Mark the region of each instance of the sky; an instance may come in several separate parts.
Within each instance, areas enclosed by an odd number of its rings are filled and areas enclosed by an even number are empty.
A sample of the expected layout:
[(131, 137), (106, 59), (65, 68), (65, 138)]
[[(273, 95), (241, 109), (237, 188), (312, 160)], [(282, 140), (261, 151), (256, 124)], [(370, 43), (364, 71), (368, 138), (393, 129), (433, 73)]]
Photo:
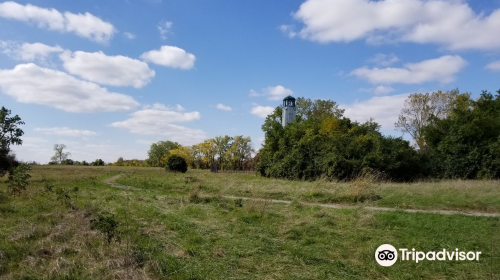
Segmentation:
[(313, 99), (328, 99), (337, 102), (349, 118), (362, 122), (372, 118), (381, 125), (381, 133), (398, 137), (403, 135), (393, 127), (408, 94), (458, 89), (477, 97), (483, 89), (495, 93), (500, 87), (500, 0), (303, 0), (277, 1), (261, 0), (241, 1), (219, 0), (210, 1), (190, 0), (103, 0), (97, 1), (33, 0), (0, 2), (0, 103), (24, 120), (23, 146), (12, 146), (19, 160), (47, 163), (53, 154), (53, 144), (65, 144), (73, 160), (93, 161), (98, 158), (112, 163), (120, 157), (127, 159), (145, 159), (151, 143), (169, 140), (188, 146), (219, 135), (249, 135), (257, 151), (265, 137), (261, 127), (265, 118), (288, 95)]

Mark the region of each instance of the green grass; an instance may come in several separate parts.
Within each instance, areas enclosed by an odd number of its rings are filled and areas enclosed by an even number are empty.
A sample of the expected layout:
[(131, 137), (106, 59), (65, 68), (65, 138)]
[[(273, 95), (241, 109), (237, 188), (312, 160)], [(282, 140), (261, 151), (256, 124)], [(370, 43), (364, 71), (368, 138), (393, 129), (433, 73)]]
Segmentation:
[[(262, 178), (254, 173), (220, 173), (216, 174), (197, 170), (190, 170), (186, 176), (194, 177), (197, 184), (201, 185), (204, 193), (215, 195), (224, 195), (291, 200), (326, 203), (357, 204), (362, 201), (364, 205), (402, 208), (459, 210), (485, 212), (500, 212), (500, 181), (496, 180), (472, 181), (453, 180), (429, 182), (404, 183), (378, 182), (369, 177), (361, 178), (353, 182), (329, 182), (320, 180), (312, 182), (302, 181), (292, 181)], [(182, 176), (173, 177), (166, 174), (159, 173), (141, 172), (129, 177), (125, 176), (119, 180), (122, 184), (146, 188), (162, 187), (167, 182), (182, 184)]]
[[(20, 197), (9, 196), (5, 184), (0, 186), (0, 279), (113, 279), (118, 278), (149, 279), (454, 279), (500, 279), (500, 218), (492, 218), (394, 212), (371, 212), (364, 210), (337, 210), (302, 205), (299, 200), (356, 204), (356, 197), (378, 198), (357, 203), (384, 206), (498, 211), (498, 183), (493, 181), (402, 184), (381, 184), (362, 181), (354, 183), (304, 182), (285, 181), (261, 178), (251, 173), (214, 174), (189, 170), (186, 174), (167, 173), (160, 169), (150, 168), (88, 167), (54, 167), (43, 166), (34, 168), (32, 183)], [(374, 260), (375, 248), (387, 242), (398, 248), (415, 248), (421, 251), (453, 249), (482, 252), (480, 262), (457, 261), (439, 262), (399, 262), (388, 268), (381, 267)], [(104, 211), (115, 214), (118, 221), (121, 241), (108, 244), (102, 234), (90, 228), (90, 220)], [(78, 205), (72, 195), (71, 206), (58, 200), (53, 192), (44, 191), (46, 185), (62, 188), (78, 187)], [(258, 201), (244, 201), (225, 199), (222, 194), (295, 200), (290, 205)], [(126, 174), (117, 182), (140, 189), (128, 191), (117, 189), (102, 183), (104, 179), (120, 173)], [(184, 182), (184, 176), (194, 177), (194, 182)]]

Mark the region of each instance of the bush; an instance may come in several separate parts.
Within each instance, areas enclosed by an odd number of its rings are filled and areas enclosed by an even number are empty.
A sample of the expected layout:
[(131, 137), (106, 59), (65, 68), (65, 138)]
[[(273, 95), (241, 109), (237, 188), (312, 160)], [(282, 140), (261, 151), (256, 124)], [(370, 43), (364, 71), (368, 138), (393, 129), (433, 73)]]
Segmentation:
[(22, 164), (10, 171), (9, 174), (7, 183), (9, 187), (10, 187), (13, 194), (16, 193), (20, 194), (21, 191), (26, 189), (26, 186), (28, 186), (30, 177), (32, 176), (28, 173), (31, 171), (31, 166), (27, 164)]
[(176, 155), (173, 155), (168, 158), (166, 166), (166, 169), (170, 171), (186, 173), (188, 167), (187, 163), (184, 158), (181, 157)]

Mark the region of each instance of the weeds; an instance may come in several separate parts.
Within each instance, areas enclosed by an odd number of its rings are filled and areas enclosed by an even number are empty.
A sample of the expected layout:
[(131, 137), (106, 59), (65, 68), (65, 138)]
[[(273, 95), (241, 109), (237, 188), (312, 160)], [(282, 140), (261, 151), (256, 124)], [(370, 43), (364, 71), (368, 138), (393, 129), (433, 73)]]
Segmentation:
[(109, 245), (114, 239), (118, 242), (120, 241), (119, 231), (117, 229), (119, 225), (117, 221), (115, 216), (109, 213), (103, 213), (96, 216), (98, 217), (90, 221), (91, 225), (91, 229), (95, 229), (99, 230), (103, 234), (104, 234)]

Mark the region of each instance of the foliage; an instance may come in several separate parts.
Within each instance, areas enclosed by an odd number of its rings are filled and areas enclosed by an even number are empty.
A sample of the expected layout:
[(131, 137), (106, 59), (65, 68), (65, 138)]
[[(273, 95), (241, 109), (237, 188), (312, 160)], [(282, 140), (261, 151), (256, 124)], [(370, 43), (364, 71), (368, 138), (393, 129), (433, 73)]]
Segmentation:
[(95, 230), (96, 229), (98, 230), (105, 235), (105, 236), (108, 243), (109, 245), (114, 238), (117, 241), (121, 240), (120, 239), (118, 234), (119, 234), (118, 230), (117, 229), (119, 225), (118, 221), (117, 221), (115, 216), (111, 214), (104, 212), (106, 213), (99, 214), (96, 218), (91, 220), (90, 222), (91, 224), (91, 228)]
[(187, 163), (186, 163), (185, 159), (180, 156), (174, 155), (173, 155), (168, 158), (166, 166), (166, 169), (170, 171), (179, 172), (185, 173), (187, 171), (188, 167)]
[(31, 166), (27, 164), (21, 164), (10, 171), (9, 170), (9, 174), (7, 184), (11, 189), (12, 193), (18, 193), (18, 195), (21, 191), (26, 189), (26, 188), (29, 184), (29, 180), (32, 176), (28, 173), (31, 171)]
[(426, 146), (422, 133), (425, 126), (429, 124), (431, 116), (441, 119), (446, 118), (449, 112), (452, 108), (452, 103), (459, 95), (468, 96), (468, 94), (460, 94), (457, 88), (451, 91), (445, 92), (439, 91), (425, 94), (419, 93), (410, 94), (406, 100), (403, 108), (397, 122), (395, 124), (396, 129), (409, 134), (419, 148), (422, 149)]
[(61, 164), (64, 165), (73, 165), (76, 163), (71, 159), (65, 159), (61, 161)]
[(114, 166), (121, 166), (140, 167), (144, 167), (148, 166), (146, 160), (136, 160), (138, 159), (126, 160), (122, 158), (124, 157), (119, 157), (117, 161), (112, 164)]
[(11, 153), (10, 148), (10, 144), (17, 145), (22, 145), (22, 141), (21, 137), (24, 133), (22, 129), (18, 127), (25, 124), (18, 115), (9, 118), (11, 111), (2, 106), (0, 110), (0, 177), (4, 176), (6, 172), (12, 168), (17, 165), (17, 161), (15, 160), (15, 156)]
[(411, 148), (408, 142), (400, 138), (384, 137), (379, 131), (379, 126), (372, 121), (361, 124), (354, 122), (343, 116), (343, 112), (334, 101), (328, 101), (297, 98), (297, 119), (283, 128), (281, 124), (281, 108), (277, 107), (273, 113), (267, 117), (262, 127), (266, 135), (265, 142), (259, 153), (258, 169), (261, 176), (292, 179), (304, 179), (309, 180), (321, 177), (339, 180), (349, 180), (355, 178), (363, 173), (372, 171), (381, 173), (389, 179), (400, 181), (412, 180), (420, 175), (419, 157), (415, 150)]
[(65, 150), (67, 148), (65, 144), (55, 144), (53, 148), (54, 152), (55, 152), (54, 156), (51, 157), (51, 161), (57, 164), (63, 164), (63, 162), (65, 162), (71, 154), (68, 152), (64, 152), (64, 148)]
[(162, 166), (161, 161), (162, 158), (169, 153), (170, 150), (178, 149), (181, 145), (176, 142), (168, 141), (160, 141), (152, 144), (149, 151), (148, 152), (148, 157), (147, 161), (150, 166), (154, 167), (158, 167)]
[(500, 90), (496, 96), (484, 90), (477, 100), (471, 99), (469, 95), (460, 95), (453, 101), (451, 110), (446, 118), (432, 117), (430, 124), (424, 128), (424, 138), (429, 147), (430, 171), (434, 177), (471, 179), (482, 178), (500, 178)]
[(90, 164), (93, 166), (104, 166), (104, 161), (101, 159), (96, 159), (95, 161)]

